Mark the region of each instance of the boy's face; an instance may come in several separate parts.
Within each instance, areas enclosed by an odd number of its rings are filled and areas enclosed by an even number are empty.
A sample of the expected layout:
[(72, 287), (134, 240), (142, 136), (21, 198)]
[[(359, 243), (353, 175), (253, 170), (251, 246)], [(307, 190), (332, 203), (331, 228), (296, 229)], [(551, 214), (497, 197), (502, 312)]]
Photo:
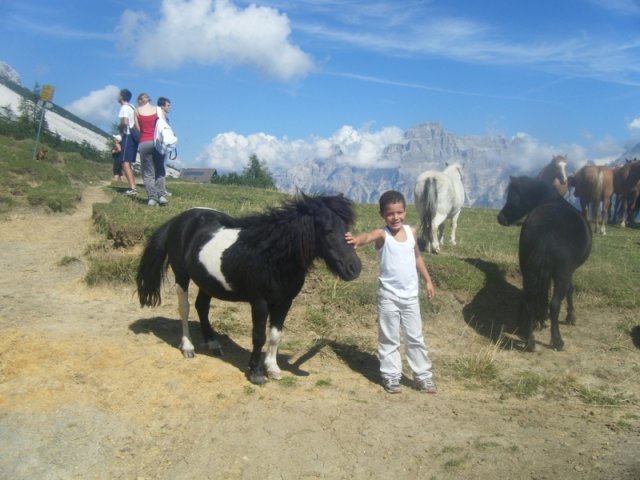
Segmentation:
[(390, 203), (386, 205), (381, 213), (381, 215), (384, 220), (386, 224), (392, 231), (396, 231), (400, 229), (403, 225), (405, 220), (406, 212), (405, 206), (399, 202), (397, 203)]

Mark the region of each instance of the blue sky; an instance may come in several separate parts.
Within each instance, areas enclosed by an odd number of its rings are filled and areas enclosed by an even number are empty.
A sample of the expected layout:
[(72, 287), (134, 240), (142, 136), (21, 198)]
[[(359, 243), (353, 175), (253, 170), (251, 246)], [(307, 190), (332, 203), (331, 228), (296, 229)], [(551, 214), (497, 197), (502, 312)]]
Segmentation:
[(107, 130), (117, 117), (116, 95), (119, 88), (170, 98), (173, 105), (171, 120), (179, 139), (180, 162), (185, 166), (212, 165), (223, 171), (242, 169), (253, 152), (274, 168), (325, 155), (337, 144), (345, 151), (344, 161), (359, 166), (375, 166), (383, 145), (400, 140), (405, 130), (420, 123), (436, 122), (457, 135), (496, 135), (527, 138), (529, 157), (548, 160), (553, 153), (566, 153), (574, 163), (589, 161), (603, 162), (621, 155), (626, 147), (640, 141), (640, 0), (435, 1), (279, 0), (253, 3), (239, 0), (107, 0), (96, 2), (81, 0), (0, 0), (0, 58), (20, 74), (23, 85), (30, 89), (35, 83), (55, 85), (54, 102)]

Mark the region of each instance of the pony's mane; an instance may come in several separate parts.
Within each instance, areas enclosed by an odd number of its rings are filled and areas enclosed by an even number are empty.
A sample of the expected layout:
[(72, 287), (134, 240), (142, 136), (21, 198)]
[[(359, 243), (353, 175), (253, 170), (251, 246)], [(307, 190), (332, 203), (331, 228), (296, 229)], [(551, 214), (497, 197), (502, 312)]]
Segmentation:
[(322, 210), (329, 210), (340, 218), (348, 226), (352, 226), (355, 221), (355, 213), (352, 201), (342, 195), (334, 196), (321, 195), (317, 196), (309, 196), (302, 194), (286, 201), (280, 206), (274, 207), (261, 214), (256, 214), (236, 219), (236, 225), (242, 229), (242, 240), (257, 248), (269, 253), (274, 262), (294, 257), (299, 265), (306, 269), (309, 268), (316, 256), (315, 218), (322, 218)]
[(537, 198), (541, 200), (551, 200), (562, 197), (553, 187), (553, 186), (548, 183), (538, 179), (525, 176), (520, 176), (518, 177), (511, 177), (510, 181), (507, 188), (507, 192), (514, 188), (518, 188), (521, 193), (525, 193), (533, 198)]

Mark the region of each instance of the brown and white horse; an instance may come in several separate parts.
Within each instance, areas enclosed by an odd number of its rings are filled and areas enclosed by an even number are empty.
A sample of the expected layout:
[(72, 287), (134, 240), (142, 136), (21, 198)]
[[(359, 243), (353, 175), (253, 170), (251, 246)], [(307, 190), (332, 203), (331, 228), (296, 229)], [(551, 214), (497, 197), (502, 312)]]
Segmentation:
[(567, 163), (567, 159), (565, 155), (555, 155), (550, 162), (538, 173), (537, 178), (553, 186), (563, 198), (568, 192), (569, 187), (568, 184), (568, 179), (566, 171)]
[[(579, 198), (583, 215), (588, 222), (589, 219), (589, 209), (594, 220), (594, 232), (605, 236), (609, 205), (613, 191), (613, 173), (612, 169), (606, 166), (586, 165), (577, 171), (569, 180), (569, 185), (575, 187), (574, 196)], [(602, 210), (599, 209), (602, 203)]]

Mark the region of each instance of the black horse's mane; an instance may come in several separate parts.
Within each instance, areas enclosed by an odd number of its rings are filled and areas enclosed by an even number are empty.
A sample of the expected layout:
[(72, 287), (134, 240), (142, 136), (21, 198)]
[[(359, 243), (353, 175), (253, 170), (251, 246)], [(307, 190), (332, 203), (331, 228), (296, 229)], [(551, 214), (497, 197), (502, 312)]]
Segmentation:
[(294, 257), (299, 266), (308, 269), (317, 255), (315, 226), (317, 220), (327, 223), (328, 228), (332, 219), (328, 213), (336, 215), (348, 226), (352, 226), (355, 221), (355, 212), (353, 202), (342, 195), (333, 196), (325, 195), (311, 196), (300, 194), (278, 206), (272, 208), (261, 214), (256, 214), (234, 219), (234, 225), (242, 229), (241, 238), (243, 242), (257, 249), (270, 252), (271, 261), (278, 262)]
[(520, 192), (540, 201), (543, 202), (561, 199), (562, 197), (552, 185), (539, 179), (525, 176), (520, 176), (518, 177), (511, 177), (511, 180), (506, 190), (508, 191), (513, 188), (518, 188)]

